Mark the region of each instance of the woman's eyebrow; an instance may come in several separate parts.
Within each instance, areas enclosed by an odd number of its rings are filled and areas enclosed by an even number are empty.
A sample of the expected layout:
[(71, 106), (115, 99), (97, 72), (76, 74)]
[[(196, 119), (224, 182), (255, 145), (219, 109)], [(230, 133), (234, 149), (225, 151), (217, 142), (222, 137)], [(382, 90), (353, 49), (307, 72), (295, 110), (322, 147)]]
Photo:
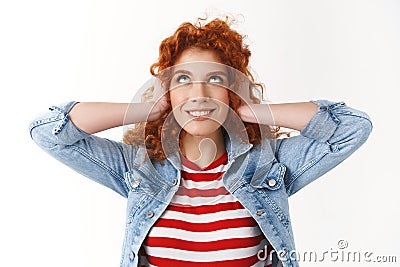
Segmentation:
[[(206, 73), (206, 76), (210, 76), (217, 75), (224, 76), (228, 77), (228, 74), (226, 72), (222, 71), (213, 71)], [(190, 71), (183, 69), (179, 69), (175, 71), (172, 74), (172, 76), (174, 76), (178, 74), (181, 74), (192, 75), (194, 74)]]
[(228, 76), (228, 74), (226, 72), (222, 71), (215, 71), (207, 73), (207, 76), (218, 75)]
[(175, 71), (171, 74), (173, 75), (180, 74), (185, 74), (189, 75), (193, 74), (189, 71), (184, 69), (179, 69)]

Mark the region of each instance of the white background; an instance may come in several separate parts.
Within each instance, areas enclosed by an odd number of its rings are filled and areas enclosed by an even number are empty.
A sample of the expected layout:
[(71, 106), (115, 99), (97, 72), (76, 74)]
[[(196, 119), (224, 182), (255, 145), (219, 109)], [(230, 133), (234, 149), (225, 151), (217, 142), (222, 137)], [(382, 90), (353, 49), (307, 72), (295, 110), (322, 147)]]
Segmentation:
[[(298, 251), (314, 251), (321, 253), (337, 249), (337, 242), (343, 238), (349, 243), (348, 251), (370, 251), (377, 255), (397, 255), (397, 264), (350, 264), (358, 266), (397, 266), (400, 261), (399, 171), (398, 116), (400, 77), (400, 1), (309, 0), (305, 1), (92, 1), (86, 0), (54, 1), (4, 1), (0, 4), (1, 136), (1, 148), (0, 225), (0, 266), (92, 266), (101, 267), (118, 266), (124, 233), (125, 198), (81, 176), (45, 154), (29, 139), (28, 124), (32, 118), (52, 105), (71, 100), (129, 102), (139, 87), (150, 78), (149, 67), (157, 58), (159, 43), (185, 21), (193, 22), (200, 15), (234, 14), (240, 20), (235, 29), (248, 36), (246, 40), (252, 50), (251, 65), (267, 88), (269, 98), (274, 102), (288, 102), (324, 99), (343, 101), (353, 107), (366, 111), (374, 122), (374, 129), (366, 144), (339, 166), (290, 198), (291, 217)], [(117, 140), (121, 139), (123, 129), (115, 129), (102, 134)], [(351, 265), (327, 260), (318, 266), (346, 266)], [(315, 266), (318, 264), (306, 262), (300, 266)]]

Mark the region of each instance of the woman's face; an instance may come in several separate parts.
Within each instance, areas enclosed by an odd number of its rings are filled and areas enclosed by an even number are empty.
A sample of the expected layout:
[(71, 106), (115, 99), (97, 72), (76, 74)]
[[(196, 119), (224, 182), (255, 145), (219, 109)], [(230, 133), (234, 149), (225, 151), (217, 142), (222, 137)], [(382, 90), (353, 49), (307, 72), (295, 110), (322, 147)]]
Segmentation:
[(192, 48), (183, 51), (172, 68), (171, 81), (169, 93), (174, 117), (185, 132), (194, 136), (206, 136), (211, 134), (218, 130), (225, 120), (229, 111), (229, 105), (228, 88), (229, 86), (227, 68), (219, 59), (215, 51)]

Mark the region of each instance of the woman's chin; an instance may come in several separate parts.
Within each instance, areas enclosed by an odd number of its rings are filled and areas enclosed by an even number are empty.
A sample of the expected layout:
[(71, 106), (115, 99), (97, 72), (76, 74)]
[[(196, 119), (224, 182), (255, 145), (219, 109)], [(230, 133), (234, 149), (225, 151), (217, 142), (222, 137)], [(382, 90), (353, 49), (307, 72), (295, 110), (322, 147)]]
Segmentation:
[(205, 137), (211, 135), (217, 131), (221, 126), (218, 122), (210, 120), (206, 121), (191, 121), (186, 124), (183, 128), (184, 132), (188, 134), (194, 136), (203, 136)]

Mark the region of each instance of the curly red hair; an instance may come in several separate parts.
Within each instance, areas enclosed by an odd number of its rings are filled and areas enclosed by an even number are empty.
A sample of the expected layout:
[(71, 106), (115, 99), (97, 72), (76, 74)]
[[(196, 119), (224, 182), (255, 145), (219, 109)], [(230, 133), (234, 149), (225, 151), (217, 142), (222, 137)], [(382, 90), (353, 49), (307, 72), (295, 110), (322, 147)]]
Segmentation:
[[(150, 69), (151, 75), (156, 75), (162, 71), (172, 66), (183, 51), (190, 48), (205, 49), (215, 51), (222, 63), (236, 69), (244, 74), (250, 81), (250, 86), (249, 90), (256, 88), (263, 90), (262, 85), (255, 82), (249, 68), (249, 60), (251, 53), (248, 47), (243, 41), (244, 37), (230, 27), (228, 16), (225, 20), (219, 19), (215, 19), (203, 25), (200, 23), (205, 19), (198, 19), (196, 24), (186, 22), (180, 25), (173, 35), (169, 36), (161, 42), (159, 49), (159, 56), (158, 61), (151, 65)], [(161, 142), (162, 127), (172, 127), (164, 123), (172, 109), (168, 92), (167, 99), (169, 106), (164, 115), (154, 121), (140, 123), (134, 128), (127, 131), (124, 135), (123, 142), (130, 144), (145, 144), (150, 158), (157, 161), (163, 161), (166, 157)], [(254, 123), (243, 122), (249, 142), (255, 145), (261, 143), (261, 132), (267, 133), (269, 138), (274, 138), (277, 131), (271, 127)], [(237, 109), (241, 104), (241, 98), (235, 93), (229, 90), (229, 105), (231, 109), (237, 113)], [(259, 98), (253, 96), (254, 103), (261, 103)], [(171, 129), (171, 131), (179, 131), (179, 129)], [(179, 139), (180, 148), (182, 152), (182, 146)], [(263, 127), (263, 131), (260, 131), (260, 127)], [(143, 129), (145, 134), (143, 139)]]

